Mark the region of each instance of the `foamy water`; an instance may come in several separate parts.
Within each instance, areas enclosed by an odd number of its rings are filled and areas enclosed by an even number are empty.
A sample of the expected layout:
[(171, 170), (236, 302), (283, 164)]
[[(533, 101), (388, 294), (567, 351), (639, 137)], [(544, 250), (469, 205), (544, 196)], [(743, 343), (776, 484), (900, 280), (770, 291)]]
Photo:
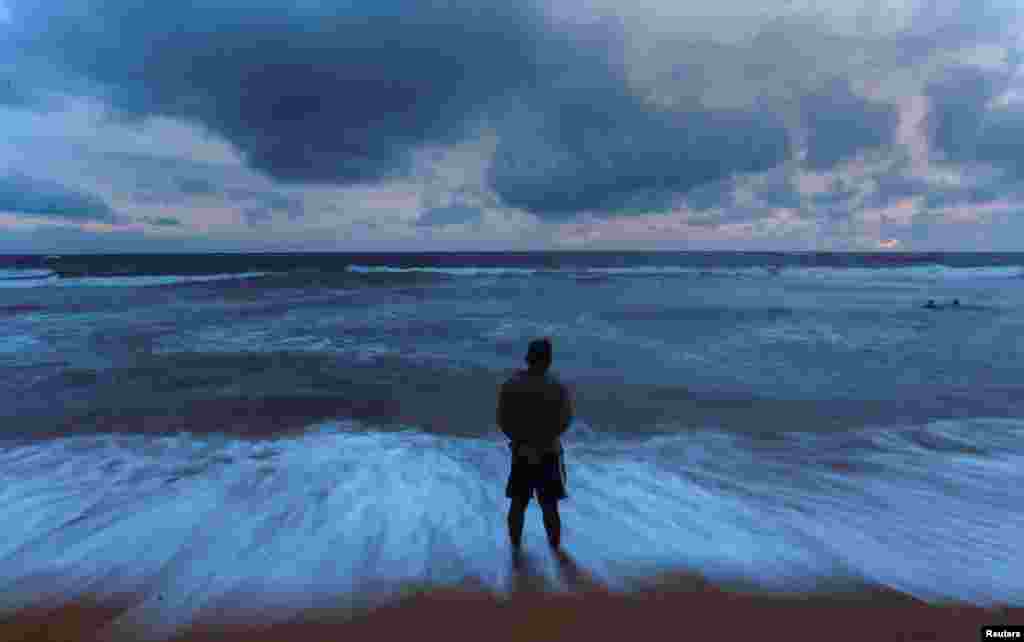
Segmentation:
[[(0, 606), (12, 610), (47, 598), (141, 590), (148, 598), (124, 617), (143, 620), (163, 635), (216, 606), (253, 614), (273, 607), (279, 615), (314, 605), (342, 605), (371, 588), (389, 593), (412, 581), (451, 583), (473, 576), (497, 591), (507, 591), (511, 582), (505, 521), (508, 451), (502, 439), (457, 439), (410, 430), (384, 433), (349, 424), (328, 423), (301, 437), (257, 442), (220, 437), (93, 435), (0, 449), (0, 519), (6, 526), (0, 545)], [(777, 590), (814, 590), (867, 580), (888, 585), (929, 600), (956, 599), (982, 604), (1024, 604), (1024, 555), (1018, 541), (1024, 524), (1024, 421), (979, 419), (966, 422), (937, 422), (916, 430), (872, 429), (838, 435), (789, 434), (769, 443), (709, 429), (642, 440), (602, 438), (577, 421), (566, 440), (570, 499), (562, 503), (564, 543), (580, 565), (614, 589), (625, 588), (629, 579), (669, 569), (697, 570), (718, 583), (740, 582)], [(531, 504), (523, 541), (556, 591), (564, 588), (547, 548), (538, 509)]]
[(141, 287), (255, 278), (271, 274), (266, 272), (250, 272), (226, 274), (196, 275), (155, 275), (109, 276), (58, 278), (57, 274), (49, 270), (0, 270), (0, 289), (51, 287), (73, 288), (86, 287)]
[[(444, 267), (430, 266), (397, 267), (393, 266), (351, 264), (344, 271), (355, 274), (423, 274), (469, 278), (492, 277), (527, 277), (540, 275), (571, 276), (580, 279), (614, 276), (657, 277), (707, 277), (768, 279), (782, 277), (793, 280), (834, 281), (845, 284), (888, 282), (923, 283), (960, 283), (966, 281), (1024, 279), (1024, 268), (1017, 266), (958, 267), (936, 264), (878, 267), (838, 267), (770, 266), (728, 267), (669, 265), (639, 265), (616, 267), (579, 266), (547, 267), (455, 266)], [(188, 275), (161, 274), (155, 275), (93, 276), (60, 277), (51, 269), (0, 268), (0, 288), (69, 287), (138, 287), (261, 277), (285, 272), (257, 271)]]

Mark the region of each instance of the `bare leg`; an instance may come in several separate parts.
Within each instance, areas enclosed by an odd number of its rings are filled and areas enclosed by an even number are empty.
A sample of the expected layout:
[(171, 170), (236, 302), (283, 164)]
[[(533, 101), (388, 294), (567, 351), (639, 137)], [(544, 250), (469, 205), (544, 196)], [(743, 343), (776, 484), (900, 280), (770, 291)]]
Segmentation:
[(546, 500), (539, 501), (543, 514), (543, 520), (549, 543), (552, 549), (558, 551), (560, 547), (560, 528), (561, 524), (556, 500)]
[(508, 525), (510, 540), (514, 551), (518, 551), (520, 547), (525, 518), (525, 512), (530, 500), (530, 496), (512, 498), (508, 514)]

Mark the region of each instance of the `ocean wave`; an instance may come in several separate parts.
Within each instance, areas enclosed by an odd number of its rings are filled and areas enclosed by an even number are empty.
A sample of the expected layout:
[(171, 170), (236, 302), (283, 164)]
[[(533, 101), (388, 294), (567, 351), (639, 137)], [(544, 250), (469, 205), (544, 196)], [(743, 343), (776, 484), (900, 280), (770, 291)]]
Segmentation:
[(160, 286), (217, 281), (255, 278), (267, 276), (272, 273), (264, 272), (249, 272), (225, 274), (193, 275), (152, 275), (73, 277), (60, 277), (52, 271), (32, 270), (43, 274), (36, 276), (0, 277), (0, 288), (57, 287), (71, 288), (92, 287), (143, 287)]
[(423, 278), (528, 277), (574, 278), (579, 283), (600, 283), (613, 278), (651, 277), (676, 278), (772, 279), (776, 278), (806, 280), (874, 281), (941, 282), (1024, 278), (1024, 266), (957, 267), (941, 264), (858, 266), (808, 266), (788, 265), (727, 266), (644, 265), (622, 266), (503, 266), (487, 265), (465, 266), (407, 266), (351, 264), (341, 267), (295, 267), (276, 270), (258, 270), (190, 275), (182, 274), (137, 274), (79, 269), (0, 269), (0, 287), (29, 287), (54, 284), (65, 286), (120, 286), (149, 285), (273, 275), (284, 283), (327, 282), (349, 279), (354, 276), (369, 279), (369, 283), (390, 283), (389, 279), (416, 281)]
[(54, 271), (46, 269), (0, 269), (0, 281), (9, 280), (36, 279), (47, 278), (57, 276)]
[(481, 276), (504, 275), (531, 275), (537, 273), (542, 270), (532, 268), (492, 267), (398, 267), (385, 266), (349, 265), (346, 270), (353, 273), (367, 274), (382, 273), (413, 273), (440, 274), (456, 276)]
[(409, 267), (350, 265), (347, 270), (354, 273), (368, 274), (383, 273), (414, 273), (435, 274), (462, 277), (491, 276), (569, 276), (581, 280), (601, 280), (617, 276), (626, 277), (637, 276), (737, 278), (772, 278), (776, 277), (857, 280), (895, 280), (928, 281), (1024, 278), (1024, 266), (955, 267), (939, 264), (924, 264), (911, 266), (850, 267), (844, 266), (823, 267), (801, 266), (700, 267), (692, 266), (562, 267), (505, 267), (483, 266), (443, 267), (413, 266)]
[(54, 284), (58, 279), (58, 275), (51, 270), (43, 269), (0, 269), (0, 289), (15, 289), (39, 287)]
[(562, 268), (540, 267), (506, 267), (484, 266), (442, 267), (403, 267), (352, 265), (347, 268), (351, 272), (368, 274), (377, 273), (421, 273), (468, 277), (481, 276), (568, 276), (580, 279), (605, 279), (611, 276), (687, 275), (706, 276), (737, 276), (775, 274), (776, 270), (762, 267), (748, 268), (703, 268), (676, 266), (592, 267), (566, 267)]
[[(204, 608), (245, 597), (247, 605), (287, 610), (315, 603), (344, 603), (344, 595), (419, 581), (454, 583), (473, 576), (497, 591), (508, 590), (511, 580), (505, 531), (507, 448), (501, 439), (455, 439), (413, 430), (375, 433), (358, 424), (328, 422), (298, 438), (246, 441), (216, 435), (192, 436), (93, 435), (0, 448), (0, 518), (8, 525), (0, 545), (0, 607), (13, 610), (45, 598), (73, 597), (85, 592), (141, 591), (149, 597), (136, 607), (139, 615), (179, 625)], [(1015, 571), (1024, 561), (1017, 537), (1024, 524), (1022, 481), (1024, 421), (976, 419), (971, 422), (937, 422), (917, 428), (864, 430), (837, 435), (782, 434), (768, 440), (714, 431), (698, 431), (640, 439), (599, 437), (577, 420), (565, 438), (570, 498), (562, 505), (564, 542), (582, 568), (614, 589), (625, 589), (630, 581), (668, 569), (694, 569), (716, 583), (745, 582), (769, 590), (813, 591), (820, 586), (867, 580), (929, 600), (956, 599), (982, 604), (1024, 604), (1024, 582)], [(523, 537), (526, 550), (546, 552), (541, 522), (531, 510)], [(543, 556), (538, 569), (556, 590), (563, 589), (554, 558)], [(977, 434), (986, 450), (968, 448)]]
[(15, 334), (11, 335), (0, 335), (0, 354), (9, 355), (17, 355), (42, 343), (39, 338), (31, 334)]

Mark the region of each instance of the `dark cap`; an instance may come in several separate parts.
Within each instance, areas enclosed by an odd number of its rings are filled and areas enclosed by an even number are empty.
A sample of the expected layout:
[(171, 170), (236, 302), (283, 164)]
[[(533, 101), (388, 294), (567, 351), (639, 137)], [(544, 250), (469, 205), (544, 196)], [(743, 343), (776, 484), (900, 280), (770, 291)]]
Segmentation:
[(551, 340), (546, 337), (541, 339), (537, 339), (530, 342), (526, 356), (527, 363), (534, 363), (547, 361), (550, 362), (552, 358), (552, 347)]

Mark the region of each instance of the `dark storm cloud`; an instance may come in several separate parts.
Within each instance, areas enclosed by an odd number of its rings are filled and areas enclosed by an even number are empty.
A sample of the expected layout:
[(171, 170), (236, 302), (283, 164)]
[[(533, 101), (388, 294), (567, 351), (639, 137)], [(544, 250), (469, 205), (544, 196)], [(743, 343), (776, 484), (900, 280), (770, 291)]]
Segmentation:
[(437, 207), (426, 210), (419, 218), (416, 223), (417, 226), (439, 226), (455, 224), (460, 224), (479, 221), (482, 215), (481, 209), (475, 207), (462, 205), (453, 205), (444, 207)]
[[(789, 159), (793, 149), (779, 113), (794, 104), (806, 133), (808, 168), (829, 169), (863, 151), (892, 144), (897, 120), (895, 108), (856, 96), (845, 78), (821, 87), (817, 79), (850, 70), (845, 62), (858, 48), (877, 52), (881, 70), (1006, 36), (1008, 13), (989, 2), (925, 2), (904, 33), (863, 36), (848, 49), (832, 45), (842, 38), (811, 19), (795, 32), (787, 20), (769, 21), (749, 43), (691, 48), (693, 55), (673, 57), (670, 79), (680, 100), (667, 108), (640, 96), (618, 59), (627, 35), (615, 21), (552, 27), (538, 3), (506, 3), (499, 0), (363, 0), (308, 2), (219, 0), (146, 3), (128, 0), (9, 0), (18, 54), (57, 70), (51, 77), (83, 80), (121, 116), (130, 120), (162, 115), (199, 124), (235, 145), (249, 166), (281, 182), (347, 185), (378, 182), (413, 172), (410, 151), (458, 142), (487, 122), (498, 136), (495, 158), (487, 170), (487, 182), (502, 204), (560, 220), (587, 211), (597, 214), (661, 211), (684, 202), (700, 211), (732, 204), (731, 193), (712, 187), (741, 173), (766, 171)], [(973, 156), (1024, 173), (1014, 146), (1024, 125), (1016, 112), (990, 111), (976, 130), (986, 136), (971, 146)], [(755, 99), (744, 109), (702, 108), (702, 91), (741, 83)], [(152, 190), (197, 197), (230, 194), (230, 188), (183, 173), (176, 184)], [(292, 220), (302, 217), (302, 203), (247, 202), (233, 203), (244, 211), (286, 212)], [(800, 201), (794, 190), (776, 186), (758, 192), (757, 199), (773, 207), (795, 207)], [(939, 108), (937, 118), (965, 119), (956, 101), (978, 106), (977, 100), (939, 91), (951, 109)], [(726, 58), (739, 65), (740, 75), (724, 73)], [(943, 124), (937, 140), (960, 136)]]
[(988, 111), (976, 149), (977, 159), (1006, 169), (1016, 177), (1024, 178), (1024, 109), (1018, 105), (1014, 108), (996, 108)]
[(789, 157), (789, 139), (781, 121), (768, 111), (752, 112), (733, 110), (708, 111), (692, 105), (669, 109), (656, 106), (630, 91), (624, 71), (613, 62), (610, 53), (617, 43), (613, 26), (607, 35), (599, 34), (579, 42), (571, 39), (546, 42), (541, 56), (563, 63), (551, 66), (541, 74), (540, 90), (522, 94), (521, 112), (501, 138), (490, 174), (491, 185), (507, 204), (553, 218), (568, 217), (580, 211), (650, 212), (671, 207), (682, 193), (705, 184), (729, 178), (732, 174), (767, 170)]
[(891, 144), (894, 139), (898, 118), (897, 111), (893, 105), (871, 102), (853, 94), (848, 81), (836, 79), (821, 90), (805, 96), (800, 103), (801, 116), (807, 131), (807, 154), (804, 165), (813, 170), (828, 170), (836, 166), (839, 162), (853, 158), (859, 151)]
[(931, 99), (931, 110), (928, 123), (933, 145), (951, 159), (962, 160), (974, 158), (976, 150), (976, 143), (984, 122), (987, 102), (995, 96), (998, 90), (999, 78), (978, 68), (963, 67), (948, 71), (942, 79), (935, 81), (928, 86), (926, 94)]
[(494, 188), (507, 204), (551, 217), (568, 217), (580, 211), (648, 212), (672, 207), (680, 195), (689, 189), (739, 173), (767, 170), (785, 159), (789, 152), (788, 139), (781, 123), (766, 115), (759, 116), (740, 112), (680, 112), (658, 111), (630, 97), (585, 96), (593, 90), (580, 90), (577, 98), (564, 97), (546, 117), (545, 141), (531, 141), (513, 136), (499, 145), (498, 156), (489, 174)]
[(1024, 108), (1019, 103), (1006, 106), (990, 106), (990, 101), (1000, 95), (1008, 86), (1009, 80), (1006, 73), (995, 73), (972, 67), (962, 67), (950, 71), (926, 89), (932, 105), (928, 126), (932, 145), (945, 155), (948, 160), (963, 162), (977, 161), (1003, 168), (1018, 178), (1024, 178)]
[(404, 167), (408, 150), (424, 144), (454, 142), (469, 118), (488, 100), (529, 77), (530, 15), (504, 7), (504, 3), (368, 1), (296, 7), (288, 3), (179, 2), (142, 4), (125, 0), (79, 0), (72, 2), (22, 0), (11, 3), (15, 22), (23, 27), (25, 49), (55, 60), (96, 83), (115, 108), (129, 116), (165, 115), (200, 122), (237, 145), (252, 166), (282, 181), (350, 183), (383, 179)]
[(79, 221), (113, 222), (118, 218), (111, 208), (98, 196), (48, 180), (40, 179), (17, 173), (0, 176), (0, 211), (23, 215), (51, 217)]
[[(549, 216), (567, 216), (582, 210), (644, 211), (669, 205), (677, 193), (736, 173), (770, 168), (789, 154), (785, 130), (772, 115), (686, 108), (674, 112), (651, 107), (629, 92), (625, 78), (600, 52), (607, 42), (558, 35), (545, 26), (539, 11), (502, 3), (363, 1), (330, 7), (285, 8), (268, 1), (245, 7), (225, 2), (136, 3), (125, 0), (76, 0), (72, 2), (17, 0), (12, 6), (23, 48), (91, 81), (114, 108), (128, 117), (163, 115), (198, 122), (235, 144), (251, 166), (281, 181), (349, 184), (382, 180), (408, 170), (408, 152), (423, 145), (456, 142), (486, 114), (498, 129), (500, 145), (490, 176), (493, 188), (507, 204)], [(529, 118), (505, 118), (513, 104), (523, 106)], [(533, 117), (544, 122), (540, 130), (528, 136)]]

